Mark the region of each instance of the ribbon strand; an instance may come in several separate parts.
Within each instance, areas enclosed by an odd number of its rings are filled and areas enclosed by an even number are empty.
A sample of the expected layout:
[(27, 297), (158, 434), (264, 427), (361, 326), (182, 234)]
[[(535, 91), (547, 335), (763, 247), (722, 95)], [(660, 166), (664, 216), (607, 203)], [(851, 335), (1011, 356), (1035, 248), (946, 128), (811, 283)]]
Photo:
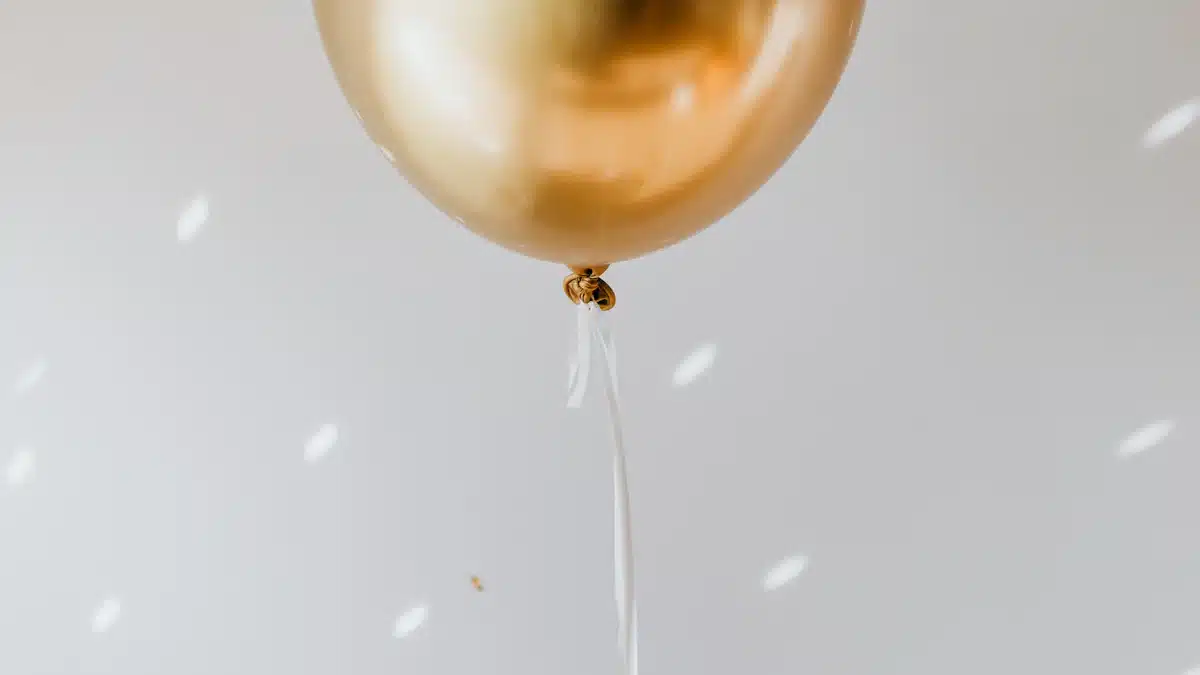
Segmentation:
[(568, 408), (579, 408), (586, 393), (592, 360), (591, 341), (593, 318), (590, 304), (579, 304), (577, 311), (577, 331), (576, 348), (571, 364), (568, 386), (569, 391), (567, 404)]
[(614, 585), (618, 624), (618, 651), (621, 661), (623, 675), (638, 675), (637, 655), (638, 645), (637, 614), (635, 597), (632, 530), (624, 435), (620, 405), (615, 344), (608, 323), (599, 308), (590, 303), (580, 305), (577, 317), (577, 348), (571, 372), (568, 406), (575, 409), (581, 405), (588, 383), (593, 355), (593, 344), (599, 344), (599, 356), (604, 360), (604, 388), (608, 406), (613, 448), (614, 527)]

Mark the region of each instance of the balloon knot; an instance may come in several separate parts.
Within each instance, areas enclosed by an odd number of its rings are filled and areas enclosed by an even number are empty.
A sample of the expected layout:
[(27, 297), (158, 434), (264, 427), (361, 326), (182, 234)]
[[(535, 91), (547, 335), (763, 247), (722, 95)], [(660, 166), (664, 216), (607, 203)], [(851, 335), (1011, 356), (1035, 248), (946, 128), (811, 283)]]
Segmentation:
[(570, 300), (576, 304), (585, 304), (592, 303), (604, 311), (611, 310), (615, 304), (616, 297), (612, 287), (599, 277), (607, 270), (607, 266), (586, 267), (572, 268), (572, 274), (565, 278), (563, 284), (564, 291)]

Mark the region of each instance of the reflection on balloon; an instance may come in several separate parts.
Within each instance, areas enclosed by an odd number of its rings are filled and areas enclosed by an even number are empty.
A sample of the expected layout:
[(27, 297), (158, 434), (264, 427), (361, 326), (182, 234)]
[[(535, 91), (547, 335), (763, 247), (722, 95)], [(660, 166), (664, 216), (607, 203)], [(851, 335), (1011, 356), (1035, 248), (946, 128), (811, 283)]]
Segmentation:
[(347, 97), (371, 135), (412, 183), (442, 209), (487, 239), (530, 256), (580, 267), (606, 264), (636, 257), (678, 242), (723, 217), (771, 176), (808, 132), (831, 96), (849, 55), (863, 8), (862, 0), (315, 0), (316, 12), (328, 54)]

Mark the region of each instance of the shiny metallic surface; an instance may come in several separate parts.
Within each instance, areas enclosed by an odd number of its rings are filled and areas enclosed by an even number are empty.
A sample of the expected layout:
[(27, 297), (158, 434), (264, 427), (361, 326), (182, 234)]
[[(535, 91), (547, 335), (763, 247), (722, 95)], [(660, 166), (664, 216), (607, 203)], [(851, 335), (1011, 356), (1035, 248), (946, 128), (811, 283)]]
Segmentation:
[(369, 132), (408, 178), (438, 206), (472, 230), (504, 246), (533, 257), (573, 265), (599, 265), (630, 259), (674, 244), (727, 215), (780, 167), (821, 114), (846, 64), (863, 13), (863, 0), (314, 0), (328, 54), (345, 93)]

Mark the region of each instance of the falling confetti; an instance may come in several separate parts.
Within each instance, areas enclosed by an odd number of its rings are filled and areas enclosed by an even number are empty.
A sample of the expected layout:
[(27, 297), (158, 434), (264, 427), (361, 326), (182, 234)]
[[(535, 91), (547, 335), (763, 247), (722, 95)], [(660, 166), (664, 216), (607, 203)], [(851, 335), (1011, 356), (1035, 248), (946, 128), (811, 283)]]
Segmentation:
[(1200, 99), (1194, 99), (1175, 108), (1150, 127), (1143, 139), (1143, 147), (1147, 149), (1153, 149), (1171, 140), (1183, 132), (1198, 119), (1200, 119)]
[(1160, 420), (1141, 428), (1130, 435), (1122, 442), (1117, 451), (1118, 457), (1128, 458), (1138, 455), (1159, 445), (1171, 434), (1175, 426), (1174, 422), (1170, 420)]
[(6, 480), (11, 487), (19, 487), (26, 484), (32, 479), (36, 469), (36, 456), (32, 449), (25, 447), (21, 447), (15, 452), (6, 469)]
[(13, 388), (14, 395), (18, 396), (22, 396), (30, 392), (42, 382), (48, 370), (48, 363), (44, 358), (40, 358), (26, 368), (18, 377), (14, 383)]
[(715, 360), (717, 348), (715, 344), (705, 344), (693, 351), (677, 368), (674, 373), (673, 379), (675, 387), (684, 387), (689, 385), (711, 368)]
[(428, 615), (428, 609), (424, 606), (419, 606), (411, 609), (400, 616), (396, 621), (393, 632), (394, 638), (401, 639), (408, 637), (425, 623)]
[(92, 618), (92, 631), (99, 634), (105, 633), (111, 629), (120, 618), (122, 611), (122, 605), (120, 599), (114, 596), (104, 600), (95, 611)]
[(807, 568), (808, 560), (802, 556), (795, 556), (782, 561), (768, 571), (763, 580), (763, 589), (768, 592), (775, 591), (795, 581)]
[(339, 437), (339, 431), (336, 425), (326, 424), (319, 429), (306, 443), (304, 451), (305, 460), (310, 463), (316, 463), (326, 456), (337, 444)]
[(196, 196), (180, 214), (177, 224), (177, 238), (180, 243), (187, 243), (191, 241), (198, 235), (209, 219), (210, 211), (208, 199), (203, 196)]

